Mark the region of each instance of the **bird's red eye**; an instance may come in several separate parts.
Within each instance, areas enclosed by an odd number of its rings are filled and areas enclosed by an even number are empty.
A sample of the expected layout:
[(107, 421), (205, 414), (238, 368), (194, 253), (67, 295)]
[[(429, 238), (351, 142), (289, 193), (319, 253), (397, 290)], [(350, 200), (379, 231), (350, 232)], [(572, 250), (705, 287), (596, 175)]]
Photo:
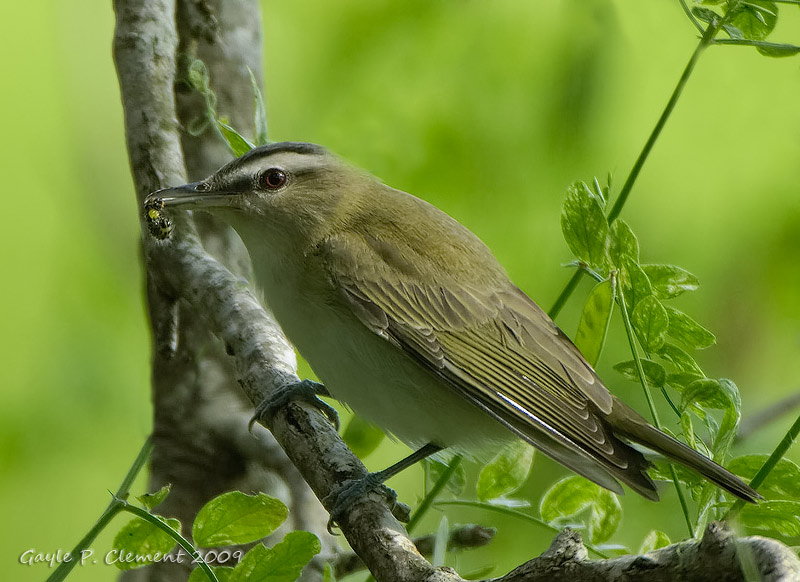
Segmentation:
[(263, 173), (260, 180), (262, 185), (264, 188), (274, 190), (283, 187), (287, 181), (287, 177), (284, 171), (277, 168), (272, 168)]

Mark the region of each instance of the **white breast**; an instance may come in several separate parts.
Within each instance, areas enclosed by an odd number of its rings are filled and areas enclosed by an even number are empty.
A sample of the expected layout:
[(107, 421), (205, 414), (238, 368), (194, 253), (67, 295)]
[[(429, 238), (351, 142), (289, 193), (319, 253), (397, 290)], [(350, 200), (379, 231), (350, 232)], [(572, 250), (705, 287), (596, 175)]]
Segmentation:
[(283, 269), (253, 256), (257, 281), (263, 288), (265, 300), (289, 339), (298, 349), (333, 396), (348, 405), (357, 413), (414, 448), (430, 443), (471, 453), (494, 449), (498, 443), (513, 438), (510, 432), (462, 396), (456, 390), (416, 362), (392, 343), (372, 332), (353, 315), (320, 274), (318, 280), (308, 275), (291, 280)]

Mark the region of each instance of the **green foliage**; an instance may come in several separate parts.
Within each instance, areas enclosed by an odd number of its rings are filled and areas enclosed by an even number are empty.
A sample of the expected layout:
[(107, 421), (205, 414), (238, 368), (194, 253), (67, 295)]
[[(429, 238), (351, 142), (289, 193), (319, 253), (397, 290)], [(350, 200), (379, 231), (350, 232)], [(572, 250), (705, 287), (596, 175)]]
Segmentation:
[(353, 415), (351, 419), (348, 423), (342, 435), (343, 440), (356, 456), (363, 459), (375, 450), (385, 438), (385, 434), (380, 428), (373, 424), (368, 422), (357, 415)]
[[(448, 470), (448, 465), (430, 458), (423, 461), (423, 465), (426, 473), (426, 482), (432, 484), (437, 483)], [(460, 495), (464, 490), (466, 486), (466, 473), (463, 465), (459, 462), (458, 466), (445, 483), (446, 488), (454, 495)]]
[(572, 524), (585, 513), (589, 515), (584, 522), (588, 539), (593, 544), (601, 543), (609, 539), (618, 528), (622, 515), (621, 507), (617, 495), (579, 476), (570, 476), (559, 481), (546, 492), (541, 501), (540, 512), (543, 520), (557, 527)]
[(660, 530), (651, 530), (645, 537), (642, 542), (638, 551), (639, 554), (644, 554), (653, 550), (670, 545), (671, 542), (669, 536)]
[[(581, 181), (568, 188), (562, 211), (561, 222), (564, 239), (577, 260), (577, 264), (599, 282), (587, 300), (576, 339), (591, 363), (596, 362), (606, 337), (607, 326), (596, 323), (612, 311), (607, 306), (609, 293), (595, 297), (602, 285), (618, 288), (617, 299), (628, 329), (633, 359), (619, 363), (613, 367), (629, 380), (641, 382), (652, 410), (651, 387), (659, 387), (678, 417), (688, 445), (708, 452), (717, 462), (723, 463), (729, 454), (741, 417), (741, 403), (737, 386), (731, 380), (708, 378), (690, 352), (712, 346), (717, 342), (714, 334), (681, 310), (664, 303), (699, 287), (699, 279), (681, 267), (667, 264), (641, 264), (638, 239), (628, 224), (617, 219), (641, 164), (653, 141), (646, 145), (642, 155), (614, 207), (603, 221), (610, 188), (601, 190), (596, 179), (594, 192)], [(710, 0), (691, 10), (694, 17), (709, 24), (700, 43), (713, 43), (720, 27), (736, 41), (752, 44), (766, 55), (779, 49), (763, 40), (774, 30), (777, 20), (777, 3), (769, 1)], [(693, 528), (680, 489), (678, 490), (687, 524), (693, 532), (725, 508), (718, 504), (720, 494), (715, 487), (680, 468), (665, 466), (653, 472), (687, 485), (698, 506), (698, 516)], [(789, 509), (785, 504), (749, 514), (767, 522), (772, 515), (771, 530), (781, 533), (792, 531), (794, 521), (780, 511)], [(700, 440), (695, 433), (694, 417), (703, 422), (709, 441)], [(680, 407), (676, 406), (667, 393), (671, 389), (681, 395)], [(642, 547), (655, 547), (659, 536), (654, 532)], [(721, 410), (721, 420), (711, 414), (711, 410)], [(638, 353), (639, 345), (646, 355), (642, 359)], [(782, 468), (791, 474), (791, 466), (783, 464)], [(651, 138), (657, 137), (659, 125)]]
[(533, 463), (534, 455), (534, 449), (523, 440), (515, 440), (503, 448), (480, 472), (477, 484), (477, 497), (483, 501), (501, 498), (516, 491), (524, 484), (528, 477)]
[(233, 570), (228, 582), (293, 582), (299, 576), (302, 569), (321, 549), (321, 545), (317, 537), (309, 532), (301, 531), (294, 531), (287, 534), (282, 541), (269, 549), (261, 543), (255, 545), (242, 559)]
[(668, 335), (689, 347), (695, 349), (701, 349), (709, 347), (716, 343), (716, 339), (713, 333), (712, 333), (686, 314), (670, 306), (665, 306), (669, 317)]
[(561, 218), (562, 232), (569, 247), (578, 260), (592, 268), (603, 268), (606, 254), (606, 244), (608, 232), (608, 224), (604, 215), (603, 202), (582, 182), (577, 182), (568, 189), (566, 199), (563, 206)]
[[(197, 513), (192, 530), (196, 546), (206, 548), (244, 544), (258, 540), (275, 531), (286, 519), (289, 511), (282, 502), (265, 494), (248, 495), (238, 491), (231, 491), (211, 500)], [(223, 550), (212, 554), (220, 557), (241, 558), (234, 567), (221, 566), (210, 568), (220, 582), (237, 580), (280, 582), (290, 582), (296, 579), (302, 569), (320, 550), (320, 541), (310, 532), (296, 531), (287, 534), (281, 542), (269, 549), (259, 542), (242, 557), (242, 552)], [(114, 551), (118, 559), (115, 563), (120, 569), (130, 569), (146, 565), (165, 558), (178, 541), (184, 548), (188, 543), (180, 534), (180, 522), (173, 518), (167, 518), (128, 508), (140, 516), (127, 524), (114, 539)], [(164, 500), (170, 487), (164, 487), (156, 493), (144, 497), (153, 507)], [(208, 573), (199, 567), (191, 572), (190, 581), (195, 582), (208, 580)], [(201, 555), (193, 550), (192, 559), (204, 566)]]
[(640, 266), (652, 285), (653, 292), (658, 299), (671, 299), (680, 295), (686, 291), (695, 291), (699, 286), (699, 279), (687, 271), (679, 267), (672, 265), (648, 264), (644, 264)]
[[(628, 224), (623, 219), (617, 219), (611, 226), (609, 234), (609, 241), (608, 254), (611, 265), (624, 266), (627, 259), (632, 264), (638, 266), (639, 256), (639, 244), (638, 239)], [(626, 287), (630, 286), (629, 280)]]
[[(664, 386), (667, 377), (664, 367), (654, 361), (647, 359), (640, 360), (642, 365), (648, 385), (655, 387), (660, 387)], [(627, 379), (634, 382), (639, 382), (639, 374), (634, 360), (628, 360), (614, 364), (614, 369), (619, 372)]]
[[(800, 499), (800, 466), (788, 459), (784, 458), (778, 461), (760, 487), (758, 491), (768, 499)], [(768, 455), (762, 454), (749, 454), (733, 458), (728, 465), (729, 470), (747, 479), (752, 479), (768, 459)]]
[(726, 32), (730, 39), (726, 44), (739, 44), (753, 46), (764, 56), (773, 57), (781, 57), (792, 56), (800, 52), (800, 47), (795, 45), (770, 42), (764, 40), (776, 29), (779, 13), (778, 2), (770, 0), (695, 0), (697, 4), (703, 4), (692, 8), (692, 13), (695, 18), (710, 25), (719, 27)]
[(262, 493), (251, 496), (238, 491), (230, 491), (211, 500), (198, 512), (193, 525), (192, 533), (195, 543), (201, 547), (213, 547), (217, 546), (248, 543), (262, 538), (272, 533), (284, 522), (288, 515), (288, 509), (280, 500)]
[(599, 283), (594, 287), (588, 296), (582, 312), (581, 319), (576, 333), (574, 342), (592, 366), (596, 365), (603, 348), (610, 324), (613, 311), (615, 296), (614, 281), (610, 279)]
[(171, 489), (171, 485), (167, 484), (157, 491), (153, 493), (147, 493), (137, 497), (138, 500), (144, 505), (147, 510), (152, 510), (162, 502), (168, 496)]
[(252, 70), (248, 70), (250, 74), (252, 88), (254, 96), (254, 121), (256, 141), (256, 146), (261, 146), (269, 143), (268, 136), (268, 129), (265, 103), (257, 80)]
[(739, 515), (739, 522), (749, 530), (755, 533), (768, 534), (775, 537), (792, 538), (800, 538), (800, 501), (794, 500), (768, 500), (753, 504), (749, 504), (742, 509)]
[(268, 143), (268, 137), (266, 115), (264, 101), (254, 74), (250, 71), (251, 80), (254, 97), (254, 131), (256, 138), (255, 145), (230, 125), (225, 117), (219, 115), (217, 111), (217, 97), (210, 85), (210, 75), (203, 61), (196, 59), (189, 63), (186, 73), (186, 82), (204, 98), (206, 106), (206, 118), (195, 120), (187, 128), (190, 134), (197, 135), (212, 127), (228, 146), (232, 154), (237, 158), (257, 146)]
[(663, 346), (671, 320), (668, 316), (665, 308), (654, 295), (649, 295), (637, 303), (631, 315), (631, 321), (637, 336), (645, 352), (657, 352)]
[[(123, 527), (114, 538), (113, 546), (116, 558), (114, 563), (120, 570), (126, 570), (148, 565), (158, 560), (171, 551), (176, 544), (176, 540), (170, 535), (152, 523), (136, 518)], [(176, 532), (180, 533), (180, 521), (174, 518), (165, 518), (157, 516), (159, 520)]]

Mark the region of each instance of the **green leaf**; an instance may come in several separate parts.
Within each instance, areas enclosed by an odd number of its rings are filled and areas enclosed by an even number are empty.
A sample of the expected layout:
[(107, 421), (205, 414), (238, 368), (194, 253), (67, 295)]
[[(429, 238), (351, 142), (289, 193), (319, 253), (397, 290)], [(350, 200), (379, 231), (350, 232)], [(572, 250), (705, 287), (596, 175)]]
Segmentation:
[(701, 349), (709, 347), (716, 343), (716, 337), (712, 332), (702, 326), (689, 316), (682, 312), (669, 306), (665, 306), (669, 319), (669, 324), (667, 332), (669, 336), (694, 349)]
[(172, 486), (168, 484), (157, 491), (153, 493), (147, 493), (136, 498), (149, 510), (151, 510), (160, 504), (168, 495)]
[(686, 291), (691, 291), (696, 290), (699, 286), (699, 280), (691, 273), (677, 266), (660, 264), (648, 264), (640, 266), (647, 275), (652, 285), (655, 295), (660, 299), (670, 299), (678, 296)]
[(718, 428), (711, 448), (714, 460), (721, 462), (727, 454), (733, 442), (741, 416), (741, 399), (737, 386), (731, 381), (725, 378), (716, 380), (706, 378), (692, 382), (682, 394), (682, 409), (686, 410), (690, 406), (697, 406), (705, 408), (724, 410), (723, 419)]
[(315, 535), (305, 531), (295, 531), (287, 534), (282, 541), (271, 548), (267, 548), (261, 543), (256, 544), (242, 559), (234, 569), (229, 582), (294, 582), (302, 570), (321, 549), (321, 544)]
[(336, 582), (335, 575), (332, 566), (330, 562), (326, 561), (324, 565), (323, 574), (322, 578), (323, 582)]
[[(609, 184), (602, 188), (597, 177), (594, 177), (593, 182), (593, 193), (598, 199), (602, 207), (605, 208), (607, 203), (609, 190), (611, 189)], [(609, 182), (611, 177), (609, 172)]]
[(718, 20), (721, 16), (711, 9), (709, 9), (696, 6), (691, 9), (692, 14), (698, 19), (706, 23), (710, 23), (716, 19)]
[(603, 348), (611, 320), (614, 302), (614, 282), (609, 279), (596, 285), (592, 290), (587, 298), (575, 337), (575, 344), (591, 365), (595, 368)]
[(624, 256), (622, 259), (623, 267), (621, 271), (622, 277), (621, 281), (625, 292), (626, 305), (632, 310), (636, 305), (645, 298), (653, 295), (652, 285), (644, 271), (639, 264), (630, 257)]
[(731, 390), (731, 386), (736, 387), (729, 380), (719, 379), (705, 378), (692, 382), (683, 394), (681, 409), (685, 409), (689, 406), (694, 404), (707, 408), (724, 410), (732, 406), (735, 400), (738, 400), (738, 391), (737, 389), (735, 397)]
[(788, 537), (800, 537), (800, 501), (784, 500), (761, 501), (757, 504), (746, 504), (739, 514), (739, 522), (750, 530), (766, 533), (776, 532), (781, 535)]
[(780, 58), (793, 56), (800, 53), (800, 46), (785, 44), (763, 42), (756, 46), (757, 51), (762, 55), (773, 58)]
[(263, 538), (277, 529), (285, 520), (288, 515), (288, 509), (280, 500), (262, 493), (251, 496), (239, 491), (230, 491), (210, 500), (198, 513), (194, 523), (192, 533), (195, 543), (201, 547), (213, 547), (227, 545), (248, 543)]
[(346, 427), (342, 436), (343, 440), (356, 456), (363, 459), (375, 450), (385, 438), (385, 434), (380, 428), (357, 415), (354, 415)]
[[(460, 495), (464, 490), (466, 483), (466, 473), (464, 467), (464, 463), (460, 463), (446, 484), (446, 489), (456, 495)], [(423, 463), (426, 469), (426, 473), (428, 481), (432, 485), (438, 481), (448, 467), (448, 465), (437, 460), (428, 458), (424, 460)]]
[(500, 451), (487, 465), (483, 467), (479, 475), (477, 485), (477, 499), (484, 501), (499, 498), (512, 493), (520, 488), (526, 481), (533, 463), (534, 449), (523, 440), (514, 440)]
[(591, 544), (596, 544), (604, 542), (612, 536), (618, 527), (621, 519), (621, 507), (618, 499), (613, 493), (579, 476), (570, 476), (556, 483), (543, 496), (540, 507), (541, 516), (543, 520), (558, 527), (573, 520), (580, 514), (588, 511), (589, 517), (586, 524), (588, 537)]
[(671, 542), (667, 534), (659, 530), (651, 530), (643, 540), (638, 552), (639, 555), (652, 551), (659, 548), (668, 546)]
[[(777, 498), (800, 499), (800, 466), (788, 459), (782, 457), (772, 469), (759, 488), (759, 492), (767, 498)], [(767, 460), (769, 456), (765, 454), (750, 454), (733, 458), (726, 467), (732, 472), (749, 481), (755, 476)]]
[[(149, 522), (137, 517), (125, 525), (116, 535), (113, 542), (114, 556), (114, 565), (121, 570), (128, 570), (147, 565), (161, 559), (176, 545), (176, 541), (168, 534)], [(154, 516), (179, 533), (181, 525), (178, 519)]]
[(228, 124), (219, 119), (215, 119), (216, 123), (234, 156), (239, 157), (246, 153), (255, 147), (255, 146)]
[(623, 264), (622, 257), (628, 257), (633, 261), (638, 263), (639, 257), (639, 244), (636, 236), (628, 224), (623, 219), (618, 219), (611, 224), (609, 235), (608, 253), (611, 264), (621, 268)]
[(254, 95), (254, 121), (256, 140), (256, 145), (259, 146), (269, 143), (268, 136), (268, 130), (266, 112), (265, 106), (262, 94), (260, 90), (258, 82), (252, 70), (248, 69), (251, 79), (251, 83)]
[(726, 459), (736, 437), (736, 434), (739, 429), (739, 423), (742, 419), (742, 398), (739, 393), (739, 389), (733, 381), (726, 378), (719, 378), (720, 387), (727, 395), (731, 405), (726, 408), (716, 436), (711, 446), (711, 450), (716, 461), (721, 462)]
[(572, 253), (581, 261), (595, 268), (600, 268), (604, 267), (605, 248), (608, 231), (608, 224), (600, 202), (597, 197), (593, 195), (588, 186), (582, 182), (576, 182), (568, 189), (566, 198), (562, 208), (561, 223), (563, 235)]
[(763, 40), (774, 30), (777, 20), (778, 8), (777, 4), (769, 0), (750, 0), (740, 2), (734, 12), (729, 16), (729, 23), (740, 31), (745, 39), (752, 40)]
[(697, 380), (704, 379), (705, 375), (691, 372), (680, 372), (676, 373), (668, 374), (665, 383), (674, 388), (682, 394), (688, 386)]
[(728, 35), (733, 39), (740, 40), (744, 38), (742, 31), (735, 27), (731, 25), (727, 24), (723, 24), (723, 28)]
[(637, 303), (631, 314), (631, 322), (644, 350), (649, 353), (658, 352), (664, 343), (670, 321), (665, 308), (657, 298), (651, 295), (643, 299)]
[[(641, 361), (642, 365), (648, 385), (661, 388), (664, 384), (666, 379), (666, 372), (661, 365), (651, 360), (642, 358)], [(634, 382), (639, 382), (639, 376), (634, 359), (614, 364), (613, 369), (619, 372), (627, 379)]]
[(703, 377), (703, 372), (693, 357), (680, 348), (672, 344), (665, 342), (658, 352), (659, 356), (673, 365), (681, 372), (688, 373), (693, 375)]

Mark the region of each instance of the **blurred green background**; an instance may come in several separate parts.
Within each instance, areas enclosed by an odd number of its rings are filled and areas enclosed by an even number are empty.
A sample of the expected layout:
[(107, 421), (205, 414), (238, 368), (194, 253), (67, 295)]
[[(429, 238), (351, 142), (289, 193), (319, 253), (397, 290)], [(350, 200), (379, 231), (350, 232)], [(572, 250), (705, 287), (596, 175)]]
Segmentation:
[[(559, 212), (566, 185), (612, 171), (619, 187), (655, 122), (698, 39), (675, 0), (566, 0), (545, 2), (444, 0), (264, 1), (266, 87), (272, 138), (320, 142), (397, 186), (444, 208), (485, 240), (521, 287), (547, 309), (570, 274), (559, 265), (571, 259), (560, 234)], [(143, 307), (137, 214), (124, 145), (122, 116), (111, 52), (114, 18), (109, 2), (3, 2), (2, 19), (4, 141), (0, 144), (4, 195), (11, 212), (0, 229), (5, 284), (0, 289), (3, 364), (0, 369), (0, 500), (5, 524), (0, 542), (1, 565), (15, 580), (44, 580), (50, 570), (16, 564), (23, 550), (52, 551), (70, 548), (99, 515), (150, 429), (149, 340)], [(699, 356), (709, 375), (730, 377), (741, 387), (745, 417), (800, 388), (800, 59), (766, 59), (750, 48), (714, 47), (706, 53), (643, 173), (623, 215), (641, 238), (644, 262), (675, 262), (701, 277), (701, 290), (677, 301), (717, 334), (719, 344)], [(551, 533), (466, 509), (450, 513), (450, 523), (476, 521), (501, 527), (496, 543), (456, 561), (465, 571), (493, 562), (501, 573), (547, 546)], [(685, 534), (672, 491), (666, 488), (662, 505), (626, 495), (623, 531), (614, 540), (637, 548), (642, 536), (654, 526), (677, 538)], [(617, 321), (598, 370), (613, 389), (644, 412), (641, 392), (610, 369), (625, 356), (622, 329)], [(770, 450), (792, 419), (784, 417), (745, 442), (739, 450)], [(565, 472), (540, 456), (527, 492), (539, 492)], [(800, 11), (786, 5), (776, 39), (800, 43)], [(394, 482), (407, 502), (420, 490), (420, 474), (411, 471)], [(388, 443), (367, 460), (376, 469), (401, 456), (403, 447)], [(558, 322), (572, 335), (586, 286), (574, 298)], [(116, 573), (100, 565), (76, 569), (73, 580), (107, 580)], [(104, 535), (94, 549), (104, 554), (111, 536)]]

